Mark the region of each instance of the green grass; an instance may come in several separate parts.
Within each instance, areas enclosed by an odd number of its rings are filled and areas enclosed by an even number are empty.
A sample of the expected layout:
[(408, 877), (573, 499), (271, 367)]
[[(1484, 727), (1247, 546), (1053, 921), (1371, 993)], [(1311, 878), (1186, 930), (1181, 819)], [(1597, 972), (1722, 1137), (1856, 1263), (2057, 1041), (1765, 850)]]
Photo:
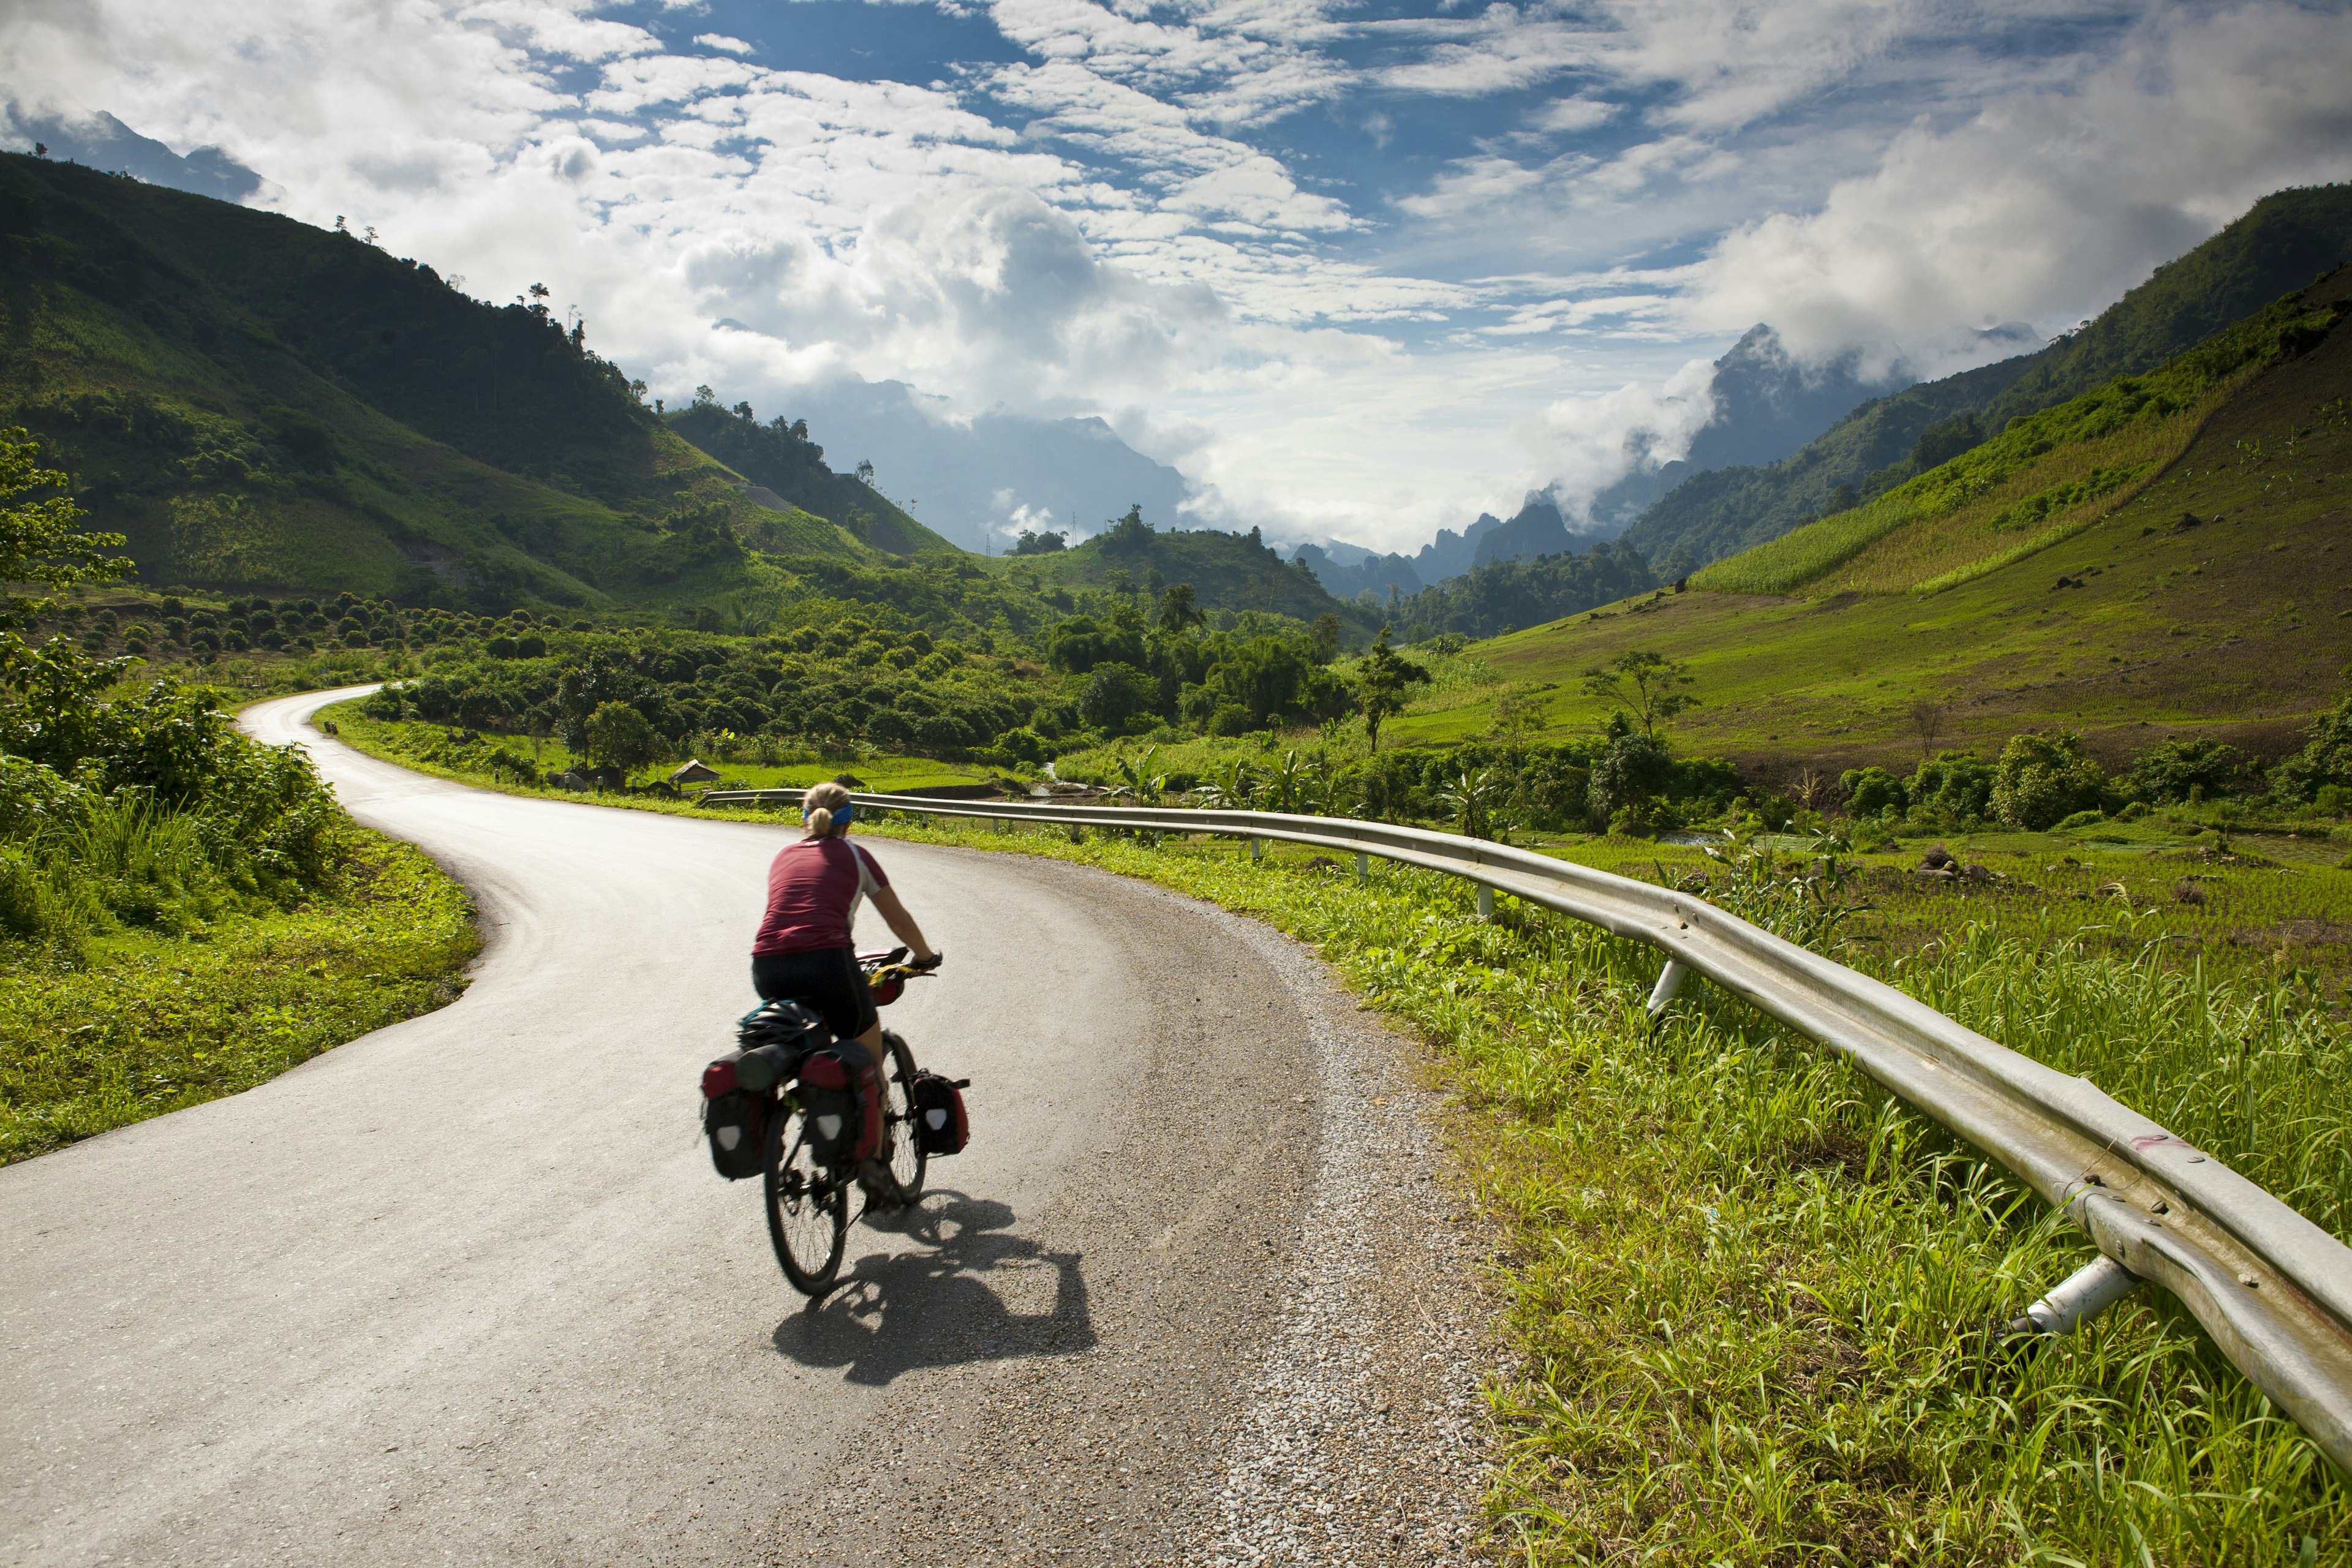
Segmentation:
[(334, 1046), (453, 1001), (478, 942), (463, 890), (413, 847), (354, 827), (331, 883), (289, 911), (228, 912), (178, 935), (137, 927), (89, 938), (79, 954), (12, 947), (0, 956), (0, 1163), (25, 1158), (109, 1130), (251, 1088)]
[[(1706, 987), (1687, 994), (1659, 1033), (1643, 1030), (1639, 1005), (1658, 964), (1654, 952), (1506, 901), (1497, 921), (1476, 921), (1468, 887), (1433, 875), (1381, 867), (1362, 889), (1291, 850), (1253, 866), (1231, 846), (1069, 839), (1066, 834), (889, 826), (894, 836), (1052, 855), (1149, 878), (1258, 916), (1313, 943), (1378, 1007), (1431, 1041), (1453, 1105), (1452, 1142), (1504, 1234), (1496, 1268), (1511, 1352), (1487, 1385), (1501, 1466), (1488, 1501), (1496, 1554), (1524, 1563), (2275, 1563), (2352, 1561), (2352, 1496), (2312, 1446), (2244, 1384), (2174, 1302), (2146, 1290), (2072, 1337), (2016, 1363), (1990, 1358), (1983, 1334), (2088, 1258), (2088, 1247), (2011, 1181), (1826, 1054)], [(2341, 1032), (2291, 993), (2220, 984), (2093, 941), (2053, 942), (2049, 921), (1991, 900), (1960, 911), (1939, 944), (1884, 963), (1885, 976), (2016, 1048), (2092, 1078), (2345, 1233), (2352, 1172), (2342, 1147), (2352, 1055)]]

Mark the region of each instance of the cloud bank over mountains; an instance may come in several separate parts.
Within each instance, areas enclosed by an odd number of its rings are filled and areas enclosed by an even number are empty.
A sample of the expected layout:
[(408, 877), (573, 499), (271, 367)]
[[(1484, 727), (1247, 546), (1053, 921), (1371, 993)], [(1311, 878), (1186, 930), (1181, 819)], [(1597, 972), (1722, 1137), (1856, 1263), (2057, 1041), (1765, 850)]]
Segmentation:
[(1735, 0), (1358, 6), (1329, 0), (937, 0), (591, 4), (591, 0), (19, 0), (0, 21), (0, 88), (24, 119), (106, 111), (181, 152), (205, 145), (270, 183), (247, 196), (322, 224), (340, 213), (496, 300), (543, 280), (587, 317), (592, 341), (673, 398), (703, 381), (766, 409), (811, 408), (828, 383), (901, 381), (963, 412), (1101, 417), (1139, 450), (1191, 479), (1192, 518), (1402, 547), (1550, 486), (1573, 506), (1644, 464), (1679, 458), (1707, 419), (1711, 362), (1759, 321), (1809, 362), (1934, 373), (1984, 355), (1987, 325), (2068, 326), (2278, 185), (2352, 176), (2352, 24), (2338, 6)]

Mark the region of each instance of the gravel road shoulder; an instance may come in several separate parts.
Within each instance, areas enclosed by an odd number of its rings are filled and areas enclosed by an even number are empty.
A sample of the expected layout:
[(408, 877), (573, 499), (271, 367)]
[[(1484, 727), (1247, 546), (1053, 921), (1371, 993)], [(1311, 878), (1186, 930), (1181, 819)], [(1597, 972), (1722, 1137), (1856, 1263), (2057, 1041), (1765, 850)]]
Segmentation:
[[(1033, 1279), (1034, 1310), (995, 1357), (984, 1342), (908, 1388), (819, 1492), (842, 1499), (835, 1519), (776, 1545), (775, 1563), (1369, 1564), (1468, 1561), (1488, 1447), (1477, 1383), (1496, 1352), (1477, 1272), (1487, 1246), (1440, 1142), (1424, 1047), (1375, 1018), (1309, 950), (1262, 924), (1175, 893), (1087, 868), (1034, 862), (1041, 873), (1114, 881), (1137, 898), (1173, 901), (1195, 914), (1202, 940), (1192, 953), (1166, 955), (1165, 1009), (1126, 1125), (1102, 1130), (1098, 1175), (1021, 1226), (1042, 1256), (1085, 1259), (1086, 1301), (1053, 1300), (1049, 1279)], [(1185, 1027), (1186, 964), (1237, 961), (1273, 977), (1263, 1038), (1252, 1048), (1197, 1046), (1235, 1031)], [(942, 1190), (914, 1223), (925, 1239), (950, 1247), (982, 1212)], [(1055, 1355), (1034, 1352), (1039, 1318), (1070, 1336)], [(857, 1310), (859, 1285), (821, 1311)]]

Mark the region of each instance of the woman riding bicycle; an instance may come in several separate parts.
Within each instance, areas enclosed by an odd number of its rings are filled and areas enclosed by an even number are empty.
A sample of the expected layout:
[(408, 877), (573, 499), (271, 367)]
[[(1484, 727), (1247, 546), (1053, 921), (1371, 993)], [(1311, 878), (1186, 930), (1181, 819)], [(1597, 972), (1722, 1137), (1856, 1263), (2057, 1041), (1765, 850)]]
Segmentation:
[[(769, 868), (766, 910), (751, 951), (753, 987), (763, 1001), (787, 999), (802, 1002), (816, 1012), (832, 1034), (862, 1093), (877, 1097), (882, 1093), (877, 1065), (882, 1049), (882, 1026), (852, 941), (857, 906), (868, 897), (899, 941), (911, 950), (913, 967), (928, 970), (940, 962), (872, 857), (845, 838), (856, 812), (845, 786), (829, 781), (805, 791), (803, 803), (805, 836), (777, 853)], [(893, 1190), (886, 1149), (861, 1166), (861, 1176), (886, 1194)]]

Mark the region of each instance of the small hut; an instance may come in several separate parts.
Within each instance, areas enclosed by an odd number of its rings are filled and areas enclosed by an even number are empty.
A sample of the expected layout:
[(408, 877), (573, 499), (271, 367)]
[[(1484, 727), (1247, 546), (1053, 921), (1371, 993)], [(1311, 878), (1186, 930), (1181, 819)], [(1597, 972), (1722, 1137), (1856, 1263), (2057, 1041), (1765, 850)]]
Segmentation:
[(668, 783), (677, 787), (682, 787), (691, 784), (716, 783), (721, 777), (718, 772), (697, 759), (689, 759), (668, 775)]

